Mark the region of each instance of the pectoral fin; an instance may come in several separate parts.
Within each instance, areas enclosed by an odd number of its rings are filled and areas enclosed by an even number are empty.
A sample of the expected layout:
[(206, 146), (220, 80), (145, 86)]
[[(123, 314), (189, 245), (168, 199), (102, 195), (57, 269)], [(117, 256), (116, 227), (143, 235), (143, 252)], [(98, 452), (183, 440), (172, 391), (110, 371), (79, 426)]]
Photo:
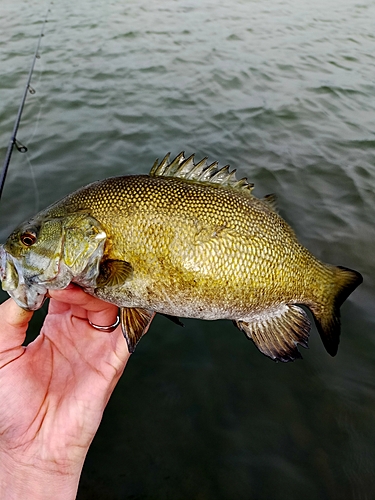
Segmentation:
[(234, 321), (234, 323), (240, 330), (244, 331), (247, 337), (252, 340), (260, 351), (265, 355), (276, 361), (288, 362), (302, 357), (297, 348), (297, 344), (307, 348), (310, 329), (310, 322), (306, 314), (300, 307), (292, 305), (281, 304), (279, 307), (267, 310), (256, 316), (250, 321)]
[(122, 285), (127, 279), (129, 279), (133, 271), (133, 269), (130, 263), (125, 261), (108, 259), (100, 263), (99, 273), (98, 277), (96, 281), (96, 286), (99, 288), (106, 286), (110, 286), (110, 287)]
[(148, 330), (152, 321), (157, 313), (139, 308), (120, 308), (120, 315), (122, 331), (127, 343), (129, 352), (133, 353), (140, 339)]

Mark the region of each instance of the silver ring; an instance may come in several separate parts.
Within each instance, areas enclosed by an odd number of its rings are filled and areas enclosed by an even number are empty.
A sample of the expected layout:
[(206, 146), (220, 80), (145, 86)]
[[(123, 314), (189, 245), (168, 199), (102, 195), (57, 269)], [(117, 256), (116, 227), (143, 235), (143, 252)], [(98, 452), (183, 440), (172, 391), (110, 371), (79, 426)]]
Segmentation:
[(93, 328), (94, 328), (100, 331), (110, 333), (114, 331), (120, 323), (120, 318), (121, 317), (117, 316), (115, 323), (109, 326), (101, 326), (93, 324), (89, 319), (88, 322)]

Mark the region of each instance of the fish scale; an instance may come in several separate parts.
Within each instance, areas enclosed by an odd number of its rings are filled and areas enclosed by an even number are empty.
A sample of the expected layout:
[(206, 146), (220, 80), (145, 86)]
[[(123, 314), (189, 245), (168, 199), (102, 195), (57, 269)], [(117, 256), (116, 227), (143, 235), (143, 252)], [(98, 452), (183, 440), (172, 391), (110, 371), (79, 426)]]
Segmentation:
[[(253, 341), (262, 353), (275, 360), (289, 361), (301, 356), (296, 344), (306, 347), (311, 323), (301, 305), (310, 308), (326, 349), (332, 355), (336, 354), (340, 335), (340, 306), (347, 297), (362, 281), (361, 275), (355, 271), (322, 263), (300, 244), (290, 226), (275, 212), (273, 196), (260, 200), (252, 194), (253, 186), (244, 179), (238, 180), (228, 166), (219, 169), (216, 162), (209, 165), (203, 160), (196, 164), (193, 157), (186, 159), (182, 153), (171, 162), (168, 156), (152, 167), (150, 174), (109, 178), (88, 185), (52, 205), (16, 229), (0, 249), (2, 285), (21, 306), (32, 310), (40, 307), (49, 288), (65, 288), (69, 282), (77, 283), (89, 293), (120, 307), (123, 332), (131, 352), (148, 330), (156, 312), (175, 318), (180, 316), (207, 319), (229, 319)], [(47, 266), (48, 272), (40, 266), (41, 256), (52, 256), (60, 265)]]

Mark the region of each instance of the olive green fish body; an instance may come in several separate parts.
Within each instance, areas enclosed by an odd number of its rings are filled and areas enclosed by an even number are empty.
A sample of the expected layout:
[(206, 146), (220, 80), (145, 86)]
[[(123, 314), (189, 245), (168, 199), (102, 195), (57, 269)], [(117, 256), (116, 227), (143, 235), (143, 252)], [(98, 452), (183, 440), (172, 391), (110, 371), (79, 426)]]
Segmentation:
[[(38, 214), (28, 225), (36, 235), (36, 241), (19, 249), (20, 234), (28, 231), (24, 226), (10, 237), (4, 247), (6, 254), (14, 257), (2, 258), (13, 271), (3, 272), (3, 283), (12, 282), (15, 267), (18, 275), (27, 273), (24, 268), (33, 264), (35, 275), (42, 262), (49, 269), (50, 283), (45, 278), (29, 276), (34, 287), (42, 286), (39, 292), (43, 296), (43, 287), (64, 287), (72, 280), (84, 287), (89, 293), (121, 307), (123, 329), (131, 351), (148, 328), (155, 312), (167, 315), (208, 319), (231, 319), (267, 356), (284, 361), (300, 357), (296, 344), (306, 346), (310, 327), (306, 313), (295, 304), (306, 305), (312, 311), (325, 346), (331, 354), (336, 354), (339, 334), (339, 306), (361, 281), (360, 275), (354, 271), (323, 264), (298, 242), (292, 229), (274, 210), (272, 199), (260, 200), (251, 194), (252, 186), (244, 180), (238, 181), (227, 167), (218, 171), (215, 165), (197, 164), (181, 155), (170, 164), (167, 156), (159, 165), (155, 164), (150, 175), (115, 177), (94, 183), (81, 189)], [(39, 247), (41, 225), (45, 228), (52, 226)]]
[[(103, 258), (128, 261), (133, 267), (132, 277), (119, 288), (117, 303), (123, 306), (152, 306), (169, 314), (176, 313), (176, 308), (186, 309), (190, 314), (177, 313), (188, 316), (195, 310), (194, 316), (209, 319), (242, 317), (254, 309), (267, 307), (279, 302), (281, 291), (286, 302), (296, 301), (305, 302), (315, 293), (309, 285), (309, 276), (332, 273), (299, 244), (289, 226), (263, 202), (254, 197), (245, 197), (239, 193), (218, 187), (201, 186), (178, 179), (135, 176), (105, 180), (83, 190), (71, 199), (69, 208), (74, 211), (90, 206), (90, 214), (100, 222), (108, 237)], [(106, 192), (115, 193), (116, 205), (108, 206)], [(99, 290), (103, 299), (111, 287)], [(127, 298), (122, 297), (122, 290), (128, 290)]]

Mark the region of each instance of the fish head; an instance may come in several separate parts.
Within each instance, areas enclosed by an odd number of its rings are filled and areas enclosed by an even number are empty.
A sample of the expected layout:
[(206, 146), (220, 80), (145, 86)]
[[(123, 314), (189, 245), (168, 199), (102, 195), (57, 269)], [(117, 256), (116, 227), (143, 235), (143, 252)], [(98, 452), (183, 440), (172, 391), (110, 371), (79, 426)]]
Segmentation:
[(99, 264), (103, 254), (105, 241), (107, 236), (101, 224), (85, 210), (59, 216), (53, 216), (43, 213), (17, 227), (8, 238), (4, 245), (0, 245), (0, 277), (3, 287), (21, 308), (35, 310), (41, 307), (45, 299), (48, 289), (64, 289), (72, 281), (88, 289), (95, 286), (96, 279), (99, 273)]

